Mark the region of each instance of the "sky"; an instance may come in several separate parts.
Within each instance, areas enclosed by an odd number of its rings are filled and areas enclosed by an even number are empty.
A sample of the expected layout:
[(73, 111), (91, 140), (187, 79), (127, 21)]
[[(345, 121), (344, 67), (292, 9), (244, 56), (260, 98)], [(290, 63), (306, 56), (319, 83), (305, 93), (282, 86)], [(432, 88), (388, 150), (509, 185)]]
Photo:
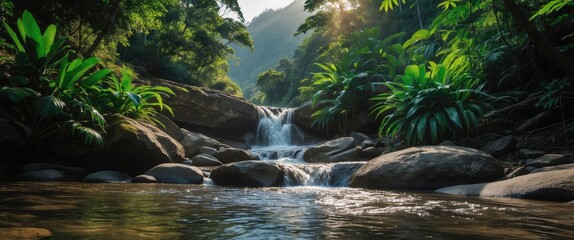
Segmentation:
[(238, 1), (246, 22), (250, 22), (254, 18), (266, 9), (274, 9), (283, 8), (295, 0), (238, 0)]

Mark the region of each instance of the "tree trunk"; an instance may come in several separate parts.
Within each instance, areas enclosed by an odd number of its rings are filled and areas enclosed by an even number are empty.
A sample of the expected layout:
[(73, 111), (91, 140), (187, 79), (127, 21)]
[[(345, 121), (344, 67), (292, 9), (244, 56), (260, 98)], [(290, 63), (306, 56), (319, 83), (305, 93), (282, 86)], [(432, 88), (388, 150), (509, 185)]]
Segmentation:
[(92, 55), (105, 36), (109, 34), (110, 30), (113, 28), (115, 21), (119, 8), (120, 0), (113, 0), (113, 2), (111, 3), (113, 11), (110, 21), (106, 27), (106, 28), (101, 31), (96, 37), (94, 41), (90, 46), (84, 53), (84, 56), (88, 56)]
[(563, 55), (556, 49), (545, 35), (544, 35), (533, 26), (530, 23), (526, 15), (514, 0), (503, 0), (504, 4), (506, 8), (511, 14), (518, 27), (525, 31), (532, 42), (539, 52), (545, 56), (552, 64), (556, 66), (566, 74), (574, 77), (574, 65), (568, 58)]

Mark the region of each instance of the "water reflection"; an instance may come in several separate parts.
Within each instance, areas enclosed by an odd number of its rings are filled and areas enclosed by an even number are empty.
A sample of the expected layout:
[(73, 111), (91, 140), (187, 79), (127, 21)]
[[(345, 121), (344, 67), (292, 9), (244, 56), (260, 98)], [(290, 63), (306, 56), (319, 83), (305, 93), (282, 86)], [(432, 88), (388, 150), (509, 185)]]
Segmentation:
[(1, 183), (0, 188), (0, 227), (36, 227), (50, 229), (57, 239), (318, 239), (364, 239), (369, 238), (402, 239), (542, 239), (562, 239), (574, 236), (574, 205), (568, 204), (511, 199), (459, 197), (417, 192), (395, 192), (342, 188), (305, 187), (265, 188), (232, 188), (210, 185), (128, 184), (40, 183)]

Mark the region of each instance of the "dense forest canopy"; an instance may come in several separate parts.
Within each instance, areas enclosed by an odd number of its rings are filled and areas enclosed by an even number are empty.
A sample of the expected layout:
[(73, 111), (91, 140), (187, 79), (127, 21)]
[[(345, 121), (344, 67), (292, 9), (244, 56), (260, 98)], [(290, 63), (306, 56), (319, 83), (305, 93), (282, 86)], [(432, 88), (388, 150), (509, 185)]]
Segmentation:
[[(247, 29), (254, 42), (254, 49), (252, 50), (239, 46), (234, 46), (236, 53), (236, 58), (230, 59), (230, 77), (243, 88), (244, 97), (253, 101), (259, 104), (273, 105), (279, 103), (272, 101), (262, 101), (265, 97), (257, 88), (256, 84), (258, 75), (267, 69), (272, 68), (279, 64), (282, 58), (292, 58), (295, 50), (308, 35), (304, 34), (297, 36), (292, 36), (310, 13), (303, 10), (304, 0), (297, 0), (284, 8), (275, 10), (268, 9), (255, 18), (248, 24)], [(275, 98), (271, 98), (270, 100), (275, 100)]]
[[(9, 24), (15, 23), (25, 10), (33, 14), (42, 30), (53, 24), (58, 27), (57, 36), (66, 40), (70, 50), (69, 58), (97, 56), (103, 65), (117, 73), (121, 70), (132, 78), (143, 77), (157, 77), (188, 84), (209, 87), (242, 96), (241, 88), (228, 77), (229, 62), (234, 60), (235, 47), (243, 47), (246, 52), (261, 44), (278, 44), (294, 35), (305, 38), (289, 57), (283, 59), (284, 51), (268, 51), (269, 59), (265, 68), (260, 61), (250, 67), (259, 71), (250, 73), (251, 79), (236, 79), (242, 83), (253, 81), (247, 97), (259, 104), (296, 107), (306, 102), (312, 103), (314, 124), (320, 127), (336, 128), (343, 134), (349, 133), (354, 122), (367, 115), (377, 123), (380, 136), (403, 139), (408, 145), (435, 143), (447, 139), (459, 139), (478, 132), (481, 127), (502, 128), (506, 124), (512, 124), (517, 112), (553, 111), (558, 113), (560, 122), (553, 126), (552, 144), (571, 144), (571, 135), (574, 130), (572, 110), (574, 67), (574, 0), (527, 1), (523, 0), (492, 0), (482, 1), (460, 0), (307, 0), (298, 2), (307, 13), (306, 18), (292, 34), (269, 42), (280, 34), (263, 27), (280, 16), (273, 16), (274, 11), (268, 11), (253, 20), (252, 25), (262, 30), (256, 33), (258, 42), (254, 43), (246, 27), (237, 0), (117, 0), (77, 1), (1, 0), (2, 11), (0, 19)], [(9, 32), (2, 31), (2, 56), (15, 54)], [(530, 111), (515, 110), (528, 104)], [(3, 78), (11, 78), (9, 71)]]
[[(12, 14), (3, 16), (13, 23), (23, 10), (30, 11), (42, 27), (54, 23), (60, 28), (59, 35), (66, 37), (71, 47), (78, 56), (97, 56), (110, 66), (129, 66), (141, 75), (163, 78), (194, 85), (207, 86), (241, 96), (241, 89), (227, 77), (228, 66), (226, 59), (235, 52), (230, 45), (235, 44), (249, 48), (254, 46), (243, 23), (243, 18), (237, 1), (193, 0), (155, 0), (135, 1), (127, 0), (75, 1), (45, 1), (27, 0), (25, 1), (2, 1), (10, 4)], [(230, 12), (239, 17), (232, 18)]]

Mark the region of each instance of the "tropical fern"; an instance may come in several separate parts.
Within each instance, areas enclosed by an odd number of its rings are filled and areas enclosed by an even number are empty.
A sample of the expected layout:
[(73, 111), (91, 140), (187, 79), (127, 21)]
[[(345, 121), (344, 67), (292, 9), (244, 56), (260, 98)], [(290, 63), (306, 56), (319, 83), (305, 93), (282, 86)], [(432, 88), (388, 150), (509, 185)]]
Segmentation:
[(478, 96), (484, 96), (476, 79), (453, 79), (444, 65), (439, 65), (429, 62), (429, 72), (424, 65), (411, 65), (406, 68), (404, 74), (399, 82), (390, 82), (384, 83), (391, 91), (380, 94), (372, 99), (377, 102), (373, 107), (372, 112), (378, 117), (384, 117), (378, 130), (381, 136), (393, 137), (400, 135), (407, 145), (416, 145), (426, 143), (434, 143), (451, 137), (456, 138), (477, 129), (479, 125), (478, 119), (484, 114), (486, 103), (478, 101)]

